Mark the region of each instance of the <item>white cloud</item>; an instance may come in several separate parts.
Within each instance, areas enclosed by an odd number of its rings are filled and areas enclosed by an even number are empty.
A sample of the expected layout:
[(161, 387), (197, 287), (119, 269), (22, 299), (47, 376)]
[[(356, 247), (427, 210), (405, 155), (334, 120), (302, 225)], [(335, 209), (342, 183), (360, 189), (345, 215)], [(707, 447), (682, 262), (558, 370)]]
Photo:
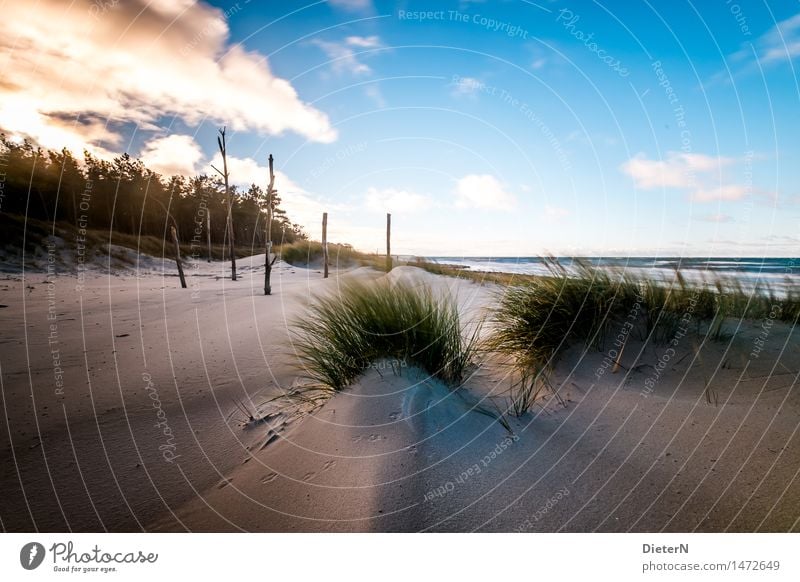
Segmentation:
[(800, 55), (800, 13), (778, 23), (757, 41), (761, 60), (768, 63), (773, 62), (789, 60), (794, 58)]
[(198, 173), (198, 166), (203, 157), (203, 152), (193, 137), (186, 135), (170, 135), (168, 136), (155, 138), (146, 143), (140, 152), (139, 156), (148, 168), (165, 176), (180, 175), (191, 177)]
[(637, 188), (645, 189), (664, 188), (689, 188), (696, 184), (698, 174), (720, 173), (722, 167), (732, 164), (735, 160), (731, 158), (715, 157), (692, 153), (668, 152), (666, 160), (650, 160), (641, 152), (621, 165), (623, 172), (633, 178)]
[(649, 160), (642, 154), (639, 154), (622, 164), (621, 168), (624, 173), (633, 178), (636, 187), (642, 189), (665, 188), (674, 187), (678, 188), (685, 187), (688, 181), (686, 173), (686, 168), (683, 164), (660, 160)]
[(209, 118), (216, 124), (227, 124), (235, 130), (252, 130), (271, 135), (292, 131), (314, 141), (329, 142), (337, 137), (326, 115), (301, 100), (289, 81), (274, 76), (265, 57), (230, 43), (228, 23), (222, 11), (197, 0), (176, 2), (139, 0), (115, 3), (102, 13), (94, 16), (92, 0), (76, 0), (67, 6), (59, 0), (43, 0), (36, 3), (16, 0), (4, 4), (0, 28), (0, 63), (5, 81), (0, 86), (0, 124), (7, 132), (24, 134), (48, 147), (80, 149), (86, 145), (98, 147), (120, 144), (119, 125), (134, 122), (144, 129), (154, 129), (162, 117), (176, 116), (192, 127)]
[(372, 0), (328, 0), (328, 3), (337, 8), (349, 11), (366, 11), (372, 8)]
[(456, 188), (456, 206), (464, 208), (477, 208), (495, 210), (512, 210), (516, 204), (514, 196), (505, 191), (505, 187), (496, 177), (486, 174), (470, 174), (458, 180)]
[(452, 92), (452, 96), (459, 97), (467, 96), (471, 97), (474, 96), (485, 88), (487, 86), (480, 80), (473, 77), (459, 77), (453, 80), (452, 84), (454, 88)]
[(700, 172), (718, 172), (722, 167), (732, 165), (736, 160), (733, 158), (714, 156), (709, 156), (704, 154), (692, 153), (676, 154), (678, 158), (682, 160), (685, 165), (694, 170)]
[(370, 186), (365, 197), (366, 205), (369, 210), (382, 212), (399, 213), (412, 213), (424, 210), (428, 208), (432, 205), (432, 201), (426, 196), (411, 191), (394, 189), (395, 188), (379, 189)]
[[(326, 202), (314, 194), (308, 192), (281, 171), (275, 171), (276, 180), (275, 186), (282, 201), (282, 206), (291, 220), (301, 225), (306, 231), (315, 236), (321, 222), (323, 212), (338, 212), (344, 208), (340, 205)], [(332, 225), (331, 233), (338, 235), (343, 225)], [(341, 242), (347, 242), (345, 238)]]
[[(800, 13), (777, 23), (765, 33), (753, 41), (749, 41), (742, 44), (740, 49), (726, 57), (729, 66), (711, 75), (705, 84), (708, 88), (718, 84), (731, 84), (737, 76), (745, 74), (756, 74), (761, 75), (763, 67), (791, 61), (800, 56)], [(745, 36), (751, 36), (749, 26)]]
[(354, 36), (350, 36), (346, 37), (345, 42), (347, 45), (360, 48), (377, 48), (381, 46), (380, 39), (376, 34), (368, 37)]
[[(344, 209), (341, 205), (326, 203), (317, 196), (307, 191), (283, 172), (275, 169), (275, 187), (282, 200), (282, 206), (291, 221), (299, 224), (311, 234), (316, 235), (317, 226), (321, 219), (322, 213)], [(228, 156), (228, 162), (229, 179), (231, 184), (243, 188), (247, 188), (252, 184), (259, 186), (264, 190), (268, 184), (269, 172), (266, 158), (263, 165), (251, 157), (241, 158)], [(221, 155), (217, 153), (203, 171), (210, 175), (218, 175), (211, 165), (222, 170), (222, 164)]]
[(375, 84), (371, 84), (364, 87), (364, 91), (365, 95), (373, 101), (376, 106), (380, 109), (387, 107), (387, 103), (379, 86)]
[(724, 169), (738, 161), (733, 158), (691, 153), (668, 152), (666, 160), (650, 160), (643, 154), (638, 154), (621, 165), (621, 170), (633, 179), (636, 187), (645, 190), (664, 188), (687, 190), (691, 200), (697, 202), (726, 201), (740, 200), (753, 192), (752, 186), (726, 183)]
[(745, 186), (733, 184), (727, 184), (725, 185), (720, 185), (708, 188), (702, 188), (698, 189), (691, 194), (691, 200), (698, 202), (727, 201), (733, 201), (742, 199), (748, 194), (750, 189)]
[(705, 222), (720, 223), (731, 223), (736, 221), (732, 216), (726, 214), (720, 213), (714, 213), (712, 214), (705, 215), (698, 217), (698, 219)]
[[(229, 155), (227, 159), (227, 165), (230, 184), (241, 187), (248, 188), (252, 183), (265, 188), (268, 182), (268, 167), (266, 163), (262, 166), (254, 159), (249, 157), (245, 158), (237, 158)], [(222, 171), (223, 167), (221, 155), (217, 152), (211, 161), (204, 170), (204, 173), (211, 175), (219, 175), (211, 166), (215, 167)]]
[(367, 75), (372, 73), (372, 69), (366, 64), (360, 60), (355, 49), (369, 49), (381, 47), (380, 39), (376, 36), (363, 37), (359, 36), (348, 36), (341, 42), (327, 41), (320, 39), (315, 39), (311, 42), (323, 50), (331, 61), (331, 66), (336, 73), (348, 72), (354, 75)]

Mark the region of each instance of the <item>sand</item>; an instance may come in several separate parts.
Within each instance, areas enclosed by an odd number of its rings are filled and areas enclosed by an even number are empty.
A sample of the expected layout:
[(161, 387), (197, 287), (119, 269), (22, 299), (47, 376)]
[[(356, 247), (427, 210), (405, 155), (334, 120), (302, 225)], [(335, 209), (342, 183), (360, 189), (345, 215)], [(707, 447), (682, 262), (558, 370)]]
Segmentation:
[[(301, 316), (309, 294), (334, 292), (341, 277), (381, 277), (367, 268), (335, 273), (325, 281), (318, 271), (279, 264), (273, 274), (273, 297), (262, 296), (263, 255), (240, 261), (240, 281), (227, 281), (228, 266), (219, 263), (190, 265), (189, 290), (180, 290), (171, 265), (150, 261), (135, 276), (119, 267), (110, 277), (99, 270), (87, 273), (78, 291), (75, 273), (58, 274), (50, 287), (45, 273), (12, 274), (0, 282), (0, 360), (4, 414), (0, 435), (0, 520), (5, 531), (795, 531), (800, 529), (800, 454), (798, 378), (800, 371), (800, 336), (789, 326), (773, 322), (758, 358), (750, 356), (764, 330), (762, 322), (742, 322), (734, 339), (718, 342), (686, 337), (652, 383), (663, 350), (630, 337), (618, 373), (603, 368), (606, 353), (573, 345), (559, 362), (553, 377), (562, 399), (549, 398), (528, 415), (508, 419), (510, 432), (485, 411), (506, 407), (507, 368), (490, 360), (473, 370), (464, 387), (454, 392), (405, 363), (378, 361), (349, 389), (313, 403), (285, 397), (305, 385), (288, 341), (287, 322)], [(475, 318), (493, 303), (497, 289), (400, 267), (389, 275), (455, 292), (465, 318)], [(257, 421), (245, 419), (236, 402), (246, 405)]]

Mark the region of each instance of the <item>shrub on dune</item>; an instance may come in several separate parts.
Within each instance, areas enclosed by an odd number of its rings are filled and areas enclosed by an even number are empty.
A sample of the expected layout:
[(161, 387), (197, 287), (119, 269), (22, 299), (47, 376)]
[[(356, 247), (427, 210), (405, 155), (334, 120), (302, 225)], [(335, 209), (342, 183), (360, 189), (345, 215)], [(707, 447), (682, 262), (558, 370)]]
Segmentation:
[(511, 392), (512, 411), (520, 415), (532, 407), (544, 388), (550, 388), (549, 375), (561, 351), (575, 343), (583, 343), (600, 348), (611, 330), (632, 316), (642, 338), (657, 344), (667, 344), (688, 321), (697, 333), (701, 333), (701, 324), (707, 323), (706, 336), (711, 341), (727, 341), (732, 337), (724, 328), (727, 318), (761, 319), (768, 317), (793, 322), (800, 316), (797, 290), (791, 286), (785, 298), (777, 298), (768, 290), (764, 294), (759, 288), (749, 293), (734, 282), (717, 281), (712, 285), (689, 285), (678, 272), (673, 283), (644, 280), (595, 269), (587, 265), (578, 265), (577, 272), (570, 273), (551, 260), (549, 276), (535, 278), (502, 290), (489, 319), (491, 330), (485, 348), (511, 357), (519, 377)]
[(416, 365), (452, 386), (460, 384), (473, 354), (478, 331), (477, 327), (469, 333), (461, 324), (457, 305), (451, 296), (436, 294), (427, 287), (383, 280), (368, 282), (346, 281), (335, 294), (313, 298), (304, 319), (294, 322), (294, 345), (300, 360), (310, 377), (335, 389), (340, 389), (351, 383), (372, 363), (383, 358), (396, 359), (407, 365)]
[(577, 276), (571, 275), (553, 262), (550, 276), (537, 278), (503, 290), (489, 319), (492, 329), (486, 343), (486, 348), (512, 358), (520, 378), (512, 392), (512, 409), (517, 415), (527, 411), (533, 404), (543, 388), (549, 386), (548, 375), (559, 352), (578, 340), (600, 347), (610, 325), (636, 301), (638, 289), (632, 282), (625, 280), (615, 282), (609, 274), (580, 264)]
[[(281, 245), (276, 251), (282, 260), (294, 266), (307, 266), (312, 264), (319, 263), (323, 260), (323, 250), (322, 245), (319, 241), (299, 240), (290, 244)], [(329, 264), (335, 268), (342, 268), (354, 265), (383, 266), (385, 259), (376, 255), (366, 254), (355, 250), (349, 245), (328, 243)]]

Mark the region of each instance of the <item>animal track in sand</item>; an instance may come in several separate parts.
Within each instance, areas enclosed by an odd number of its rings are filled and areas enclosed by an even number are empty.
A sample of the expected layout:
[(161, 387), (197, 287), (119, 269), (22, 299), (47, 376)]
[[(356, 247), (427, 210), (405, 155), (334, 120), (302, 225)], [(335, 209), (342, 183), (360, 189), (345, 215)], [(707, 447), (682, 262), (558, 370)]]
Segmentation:
[(324, 464), (322, 470), (326, 471), (330, 469), (336, 465), (336, 461), (334, 460), (330, 460), (325, 463)]
[(314, 478), (316, 474), (315, 472), (310, 472), (305, 475), (304, 476), (302, 480), (305, 482), (307, 482)]
[(223, 479), (217, 486), (218, 489), (221, 489), (225, 487), (231, 483), (232, 481), (232, 479)]
[(377, 442), (386, 439), (386, 437), (378, 434), (374, 434), (374, 433), (367, 436), (363, 435), (358, 435), (351, 437), (352, 442), (356, 443), (361, 442), (365, 438), (371, 442)]
[(278, 476), (278, 474), (274, 472), (272, 472), (262, 478), (261, 481), (264, 484), (270, 483), (274, 481)]

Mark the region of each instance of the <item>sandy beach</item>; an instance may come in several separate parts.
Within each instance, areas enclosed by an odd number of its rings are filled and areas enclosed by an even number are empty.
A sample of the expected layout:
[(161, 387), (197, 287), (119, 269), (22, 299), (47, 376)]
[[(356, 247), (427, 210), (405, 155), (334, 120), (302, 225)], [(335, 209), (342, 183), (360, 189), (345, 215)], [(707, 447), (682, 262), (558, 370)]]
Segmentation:
[[(506, 415), (507, 428), (486, 412), (505, 409), (510, 380), (507, 368), (486, 357), (471, 369), (465, 385), (455, 391), (405, 362), (377, 361), (350, 387), (325, 400), (303, 401), (295, 394), (305, 383), (289, 338), (288, 323), (302, 316), (311, 294), (334, 293), (345, 278), (405, 280), (455, 294), (464, 320), (478, 318), (496, 301), (499, 287), (430, 274), (412, 267), (398, 267), (387, 275), (365, 268), (336, 271), (325, 281), (318, 271), (278, 263), (273, 274), (274, 296), (262, 296), (263, 254), (240, 261), (240, 280), (230, 282), (225, 263), (198, 263), (189, 270), (189, 289), (180, 290), (171, 267), (154, 260), (139, 271), (91, 272), (81, 281), (68, 272), (50, 278), (43, 272), (8, 274), (0, 283), (3, 409), (0, 517), (5, 531), (797, 531), (800, 527), (800, 438), (798, 434), (800, 339), (789, 325), (773, 322), (763, 343), (764, 321), (730, 321), (734, 339), (713, 342), (701, 336), (681, 342), (652, 379), (665, 350), (631, 337), (615, 373), (604, 366), (605, 352), (575, 344), (560, 359), (552, 377), (558, 390), (520, 418)], [(243, 417), (241, 405), (254, 413), (255, 422)]]
[(800, 581), (794, 534), (800, 534), (800, 195), (800, 84), (800, 3), (537, 2), (328, 0), (280, 3), (230, 0), (11, 0), (3, 3), (0, 42), (0, 528), (0, 580), (113, 574), (115, 581), (249, 578), (263, 554), (268, 578), (369, 582), (381, 577), (481, 580), (504, 574), (573, 580), (709, 579), (726, 575)]

